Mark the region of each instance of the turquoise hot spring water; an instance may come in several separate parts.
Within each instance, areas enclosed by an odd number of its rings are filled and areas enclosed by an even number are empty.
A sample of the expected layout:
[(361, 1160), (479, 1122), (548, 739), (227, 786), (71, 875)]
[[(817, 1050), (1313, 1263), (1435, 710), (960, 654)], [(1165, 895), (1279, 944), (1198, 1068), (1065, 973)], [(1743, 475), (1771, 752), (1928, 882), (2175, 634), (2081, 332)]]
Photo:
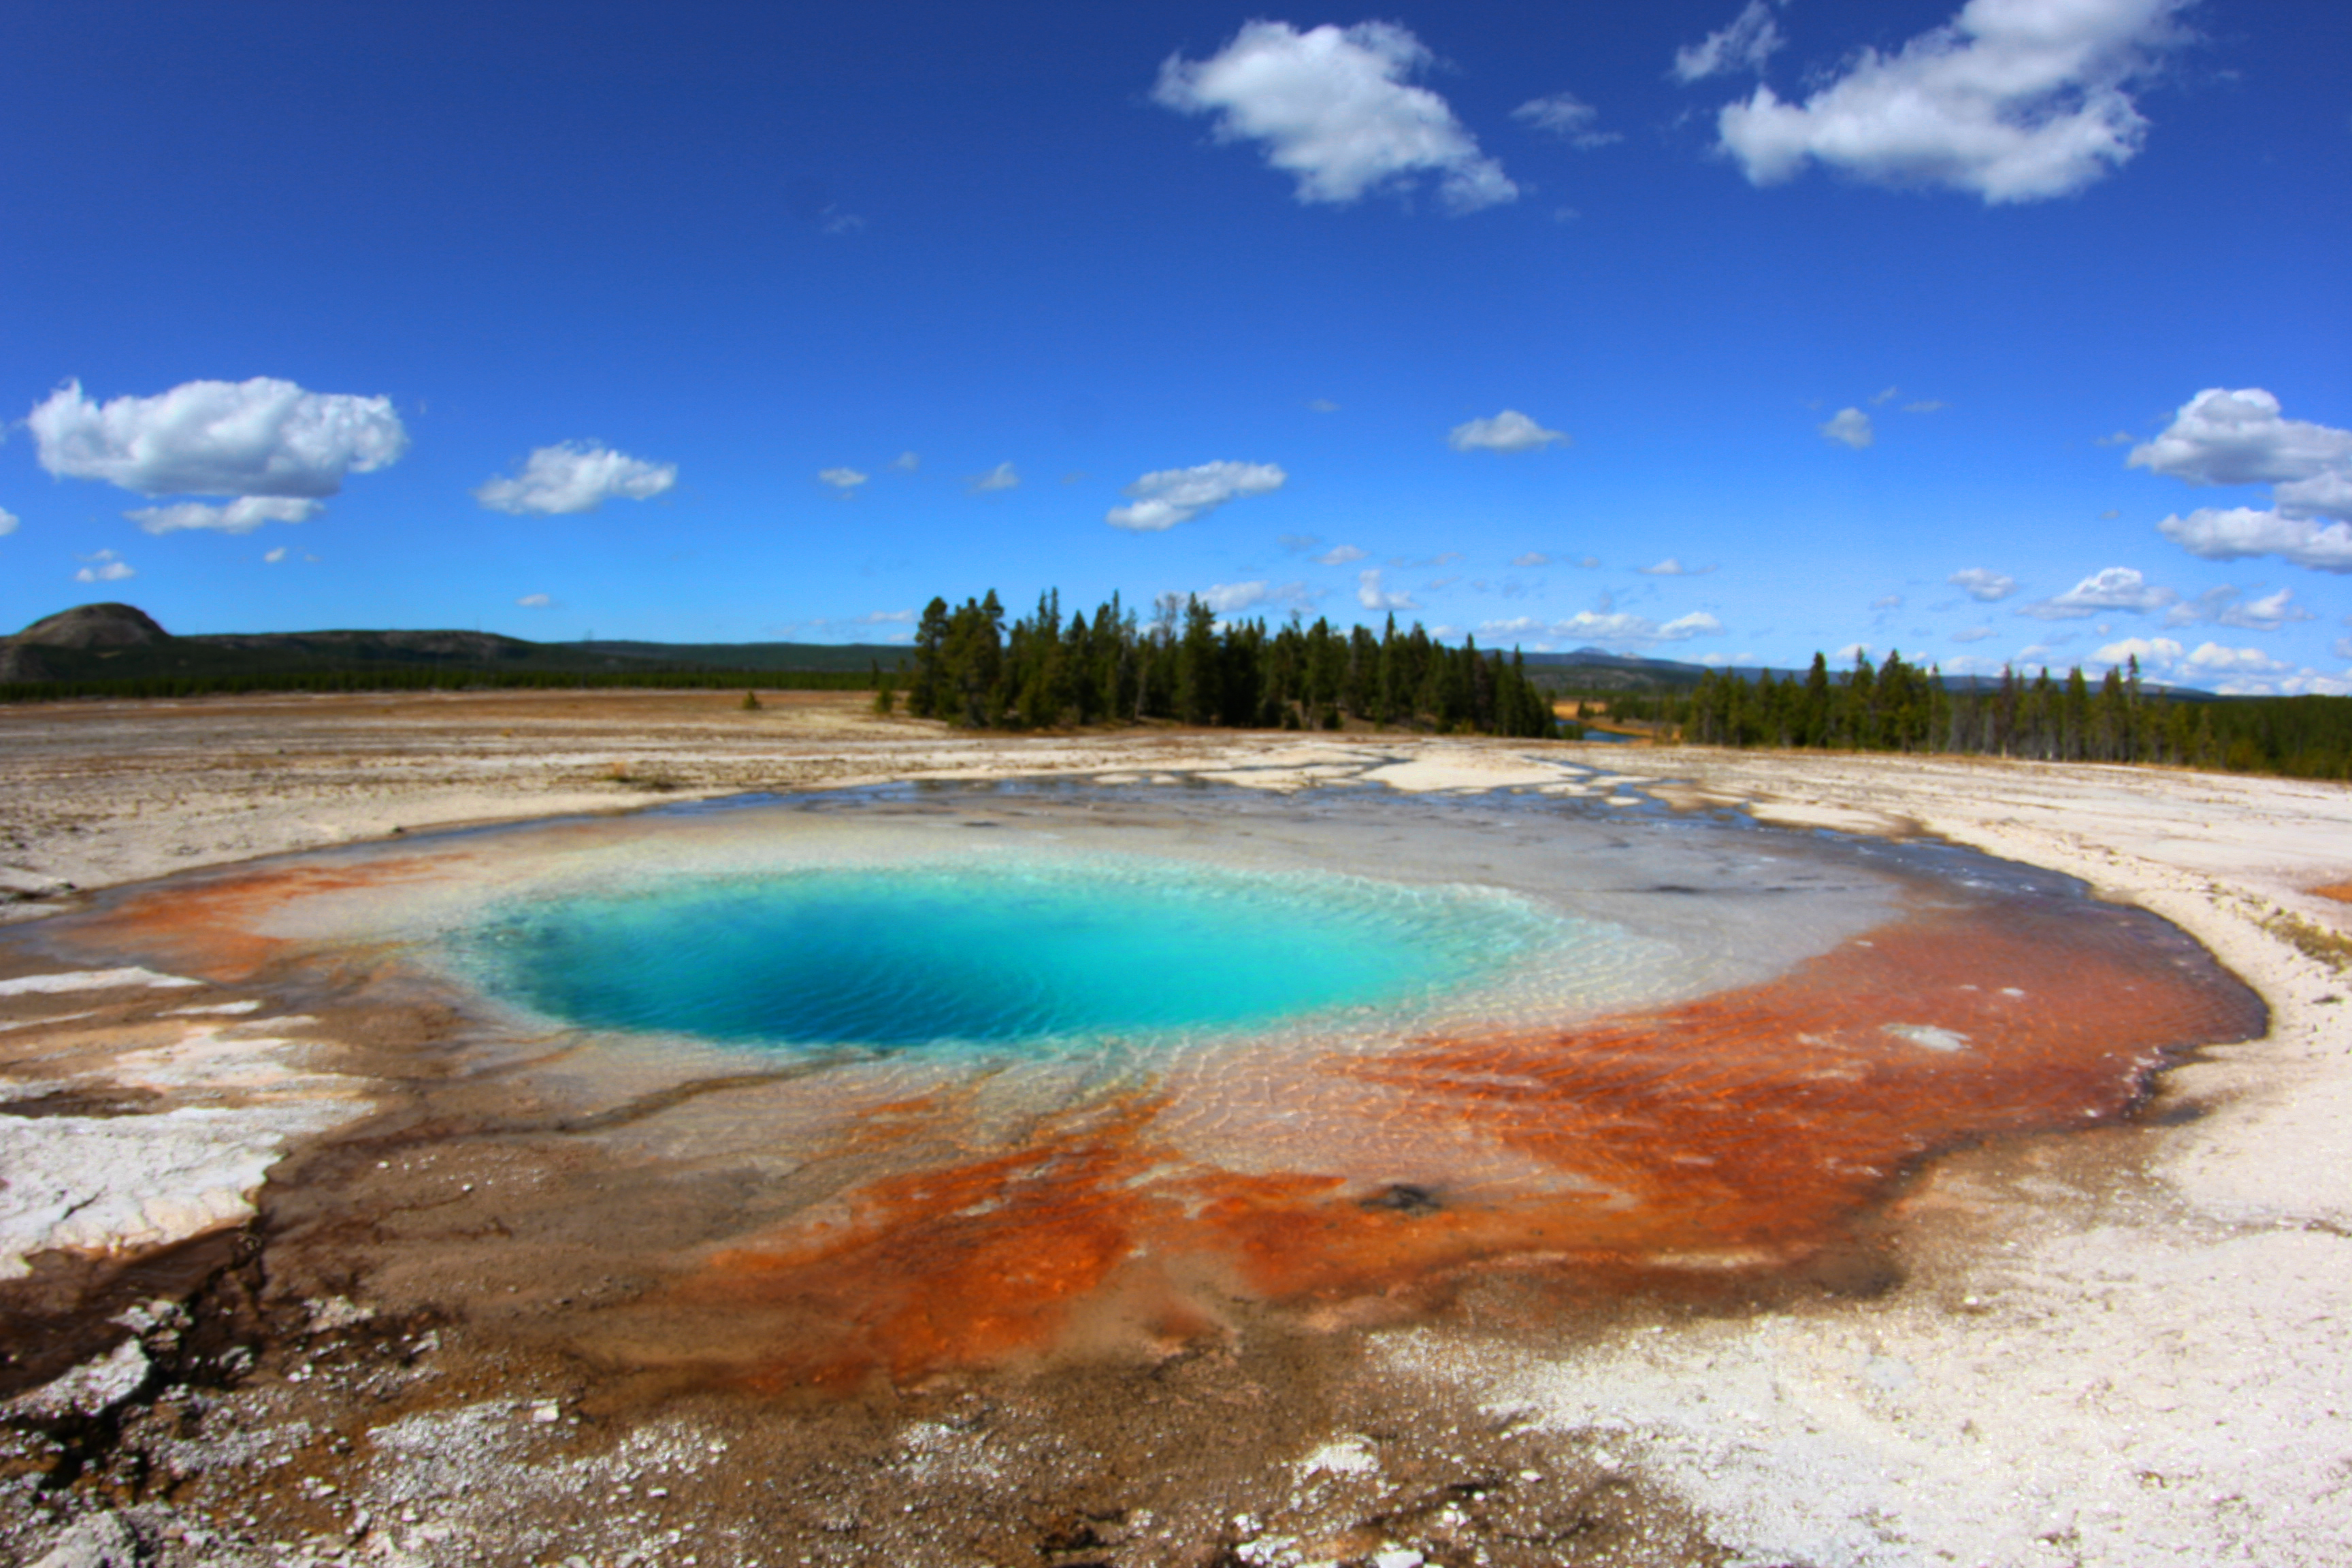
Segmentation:
[(1561, 941), (1570, 921), (1523, 897), (1463, 886), (1410, 886), (1345, 876), (1257, 873), (1119, 857), (1074, 861), (790, 868), (670, 881), (509, 907), (467, 942), (489, 990), (552, 1017), (593, 1028), (695, 1036), (713, 1041), (777, 1047), (1051, 1047), (1118, 1038), (1138, 1043), (1192, 1038), (1312, 1016), (1412, 1010), (1491, 978)]

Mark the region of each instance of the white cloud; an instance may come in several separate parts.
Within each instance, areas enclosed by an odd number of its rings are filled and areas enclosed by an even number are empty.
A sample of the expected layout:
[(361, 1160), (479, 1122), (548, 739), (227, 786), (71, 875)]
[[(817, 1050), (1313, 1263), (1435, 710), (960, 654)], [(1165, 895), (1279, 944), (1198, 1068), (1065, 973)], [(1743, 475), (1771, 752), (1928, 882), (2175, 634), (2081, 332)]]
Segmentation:
[(1509, 564), (1516, 568), (1536, 568), (1551, 564), (1551, 556), (1542, 552), (1528, 552), (1512, 559)]
[(1276, 465), (1216, 461), (1180, 469), (1163, 470), (1145, 474), (1123, 491), (1135, 504), (1112, 509), (1105, 518), (1112, 526), (1137, 531), (1160, 531), (1191, 520), (1229, 501), (1271, 492), (1285, 484), (1287, 475)]
[(1889, 595), (1879, 597), (1871, 603), (1870, 607), (1873, 611), (1879, 611), (1900, 607), (1905, 602), (1902, 595)]
[(919, 454), (911, 450), (907, 450), (892, 460), (889, 466), (895, 470), (908, 473), (918, 472), (921, 465), (921, 459)]
[(2143, 613), (2172, 605), (2179, 597), (2173, 590), (2148, 584), (2137, 570), (2123, 567), (2109, 567), (2094, 574), (2063, 594), (2020, 607), (2016, 614), (2044, 620), (2086, 618), (2109, 611)]
[(1650, 566), (1635, 569), (1641, 574), (1658, 576), (1688, 576), (1704, 575), (1715, 570), (1713, 566), (1693, 568), (1685, 566), (1677, 558), (1670, 556)]
[(1302, 32), (1285, 22), (1247, 22), (1223, 51), (1201, 62), (1172, 56), (1160, 67), (1153, 100), (1180, 112), (1215, 115), (1218, 140), (1261, 142), (1269, 164), (1295, 176), (1299, 202), (1350, 204), (1370, 192), (1408, 189), (1423, 174), (1437, 175), (1441, 200), (1457, 213), (1516, 200), (1518, 189), (1457, 121), (1442, 96), (1407, 81), (1434, 58), (1409, 29), (1391, 23), (1370, 22), (1345, 28), (1326, 25)]
[(1580, 149), (1597, 148), (1624, 140), (1622, 133), (1595, 130), (1598, 110), (1566, 91), (1526, 102), (1512, 111), (1513, 118), (1536, 129), (1554, 133)]
[(532, 450), (520, 476), (493, 478), (471, 493), (483, 508), (510, 514), (567, 515), (595, 511), (608, 499), (646, 500), (669, 490), (676, 483), (677, 467), (635, 458), (596, 443), (568, 442)]
[(1199, 599), (1222, 619), (1248, 609), (1274, 604), (1306, 605), (1317, 596), (1303, 581), (1276, 584), (1259, 580), (1243, 583), (1214, 584), (1199, 595)]
[(2133, 637), (2102, 646), (2093, 657), (2097, 663), (2120, 666), (2137, 657), (2144, 668), (2158, 670), (2169, 668), (2182, 658), (2185, 650), (2180, 643), (2169, 638), (2159, 637), (2151, 639)]
[(978, 495), (1005, 491), (1018, 487), (1022, 481), (1015, 467), (1011, 461), (1003, 461), (984, 474), (969, 477), (966, 481), (968, 494)]
[(265, 552), (263, 559), (266, 563), (276, 564), (285, 561), (289, 552), (286, 546), (278, 546)]
[(1318, 397), (1309, 401), (1306, 405), (1309, 410), (1320, 414), (1332, 414), (1339, 411), (1339, 405), (1330, 400)]
[(1903, 411), (1916, 415), (1926, 415), (1941, 411), (1949, 405), (1939, 400), (1929, 399), (1912, 402), (1903, 405)]
[(1874, 442), (1874, 432), (1869, 416), (1859, 408), (1850, 406), (1841, 410), (1829, 420), (1818, 426), (1819, 432), (1825, 439), (1843, 444), (1857, 450), (1870, 447)]
[(1858, 659), (1866, 657), (1873, 651), (1871, 646), (1865, 643), (1855, 642), (1845, 645), (1833, 652), (1830, 657), (1832, 660), (1850, 665)]
[(847, 467), (835, 467), (821, 470), (817, 476), (820, 482), (834, 488), (845, 496), (854, 493), (856, 488), (868, 482), (869, 475)]
[(267, 522), (300, 523), (315, 518), (325, 510), (322, 502), (304, 498), (247, 496), (219, 506), (190, 501), (129, 510), (122, 514), (149, 534), (161, 535), (181, 531), (213, 530), (231, 534), (247, 534)]
[(1490, 418), (1474, 419), (1454, 427), (1448, 437), (1448, 443), (1455, 451), (1490, 450), (1506, 454), (1541, 449), (1555, 444), (1568, 444), (1570, 439), (1565, 433), (1546, 429), (1530, 417), (1509, 408)]
[(1961, 644), (1970, 644), (1990, 638), (1993, 634), (1993, 628), (1989, 626), (1979, 626), (1952, 633), (1950, 640)]
[(2169, 609), (2165, 624), (2175, 626), (2202, 623), (2265, 631), (2278, 630), (2286, 624), (2317, 618), (2310, 612), (2293, 603), (2291, 590), (2283, 589), (2257, 599), (2246, 600), (2242, 591), (2232, 586), (2217, 586)]
[(2096, 446), (2106, 447), (2130, 446), (2135, 444), (2136, 438), (2129, 432), (2118, 430), (2107, 436), (2095, 438), (2093, 444)]
[(1764, 0), (1749, 0), (1738, 17), (1724, 27), (1708, 35), (1700, 44), (1677, 48), (1672, 74), (1686, 84), (1718, 74), (1730, 74), (1745, 70), (1762, 71), (1769, 57), (1785, 43)]
[(126, 580), (136, 575), (136, 572), (111, 549), (103, 549), (91, 555), (81, 557), (88, 563), (75, 573), (75, 579), (85, 584), (108, 583)]
[(1984, 568), (1969, 568), (1955, 573), (1948, 578), (1948, 582), (1963, 589), (1971, 598), (1980, 602), (1997, 602), (2016, 594), (2020, 585), (2013, 577)]
[(1328, 566), (1345, 565), (1365, 558), (1368, 552), (1355, 545), (1341, 545), (1314, 558), (1318, 563)]
[(855, 624), (872, 626), (895, 625), (913, 625), (918, 619), (917, 612), (909, 608), (900, 610), (870, 612), (856, 618)]
[(544, 593), (534, 593), (519, 597), (515, 602), (519, 607), (532, 608), (544, 608), (551, 607), (553, 602), (551, 596)]
[(2323, 526), (2315, 521), (2290, 519), (2274, 510), (2236, 508), (2198, 510), (2186, 516), (2168, 516), (2157, 525), (2161, 533), (2195, 555), (2214, 561), (2274, 554), (2296, 565), (2333, 573), (2352, 573), (2352, 526), (2339, 521)]
[(2184, 662), (2187, 668), (2204, 674), (2273, 674), (2286, 671), (2294, 668), (2256, 647), (2231, 648), (2208, 641), (2189, 653)]
[(1890, 385), (1878, 393), (1872, 395), (1869, 400), (1874, 406), (1882, 405), (1899, 395), (1899, 388), (1894, 385)]
[(1990, 204), (2046, 199), (2081, 191), (2137, 154), (2147, 124), (2126, 89), (2152, 69), (2154, 55), (2179, 37), (2170, 18), (2191, 0), (1969, 0), (1952, 21), (1913, 38), (1892, 55), (1864, 47), (1837, 78), (1797, 103), (1783, 102), (1768, 85), (1718, 112), (1719, 145), (1759, 186), (1791, 179), (1812, 159), (1874, 184), (1944, 185), (1975, 194)]
[(1582, 611), (1566, 620), (1552, 624), (1553, 636), (1587, 642), (1640, 645), (1685, 640), (1699, 636), (1718, 634), (1724, 629), (1719, 620), (1706, 612), (1694, 612), (1660, 624), (1637, 614), (1606, 610)]
[(1411, 610), (1419, 608), (1408, 593), (1390, 593), (1383, 590), (1381, 569), (1365, 569), (1359, 574), (1358, 597), (1360, 604), (1369, 610)]
[(0, 508), (0, 538), (16, 532), (20, 524), (20, 519), (4, 508)]
[(2126, 465), (2181, 479), (2191, 486), (2272, 483), (2280, 512), (2290, 517), (2327, 516), (2352, 519), (2352, 431), (2283, 417), (2280, 402), (2263, 388), (2212, 389), (2203, 391), (2179, 410), (2173, 424), (2153, 440), (2133, 449)]
[(1294, 553), (1305, 553), (1322, 542), (1319, 536), (1309, 534), (1285, 534), (1277, 536), (1277, 542), (1285, 550)]
[(33, 409), (26, 420), (37, 438), (38, 460), (54, 476), (100, 479), (149, 497), (174, 494), (321, 498), (337, 494), (347, 473), (371, 471), (399, 459), (409, 438), (388, 397), (313, 394), (290, 382), (258, 376), (242, 383), (196, 380), (151, 397), (121, 396), (100, 405), (85, 397), (79, 381), (69, 382)]
[(1600, 558), (1591, 555), (1587, 555), (1580, 558), (1576, 563), (1580, 569), (1598, 569), (1601, 564)]
[(2263, 388), (2206, 389), (2181, 407), (2168, 430), (2131, 452), (2127, 465), (2181, 479), (2191, 486), (2263, 484), (2273, 485), (2273, 509), (2199, 509), (2186, 517), (2170, 516), (2158, 525), (2161, 533), (2201, 558), (2223, 560), (2273, 553), (2295, 564), (2333, 573), (2352, 571), (2352, 431), (2281, 417), (2279, 400)]

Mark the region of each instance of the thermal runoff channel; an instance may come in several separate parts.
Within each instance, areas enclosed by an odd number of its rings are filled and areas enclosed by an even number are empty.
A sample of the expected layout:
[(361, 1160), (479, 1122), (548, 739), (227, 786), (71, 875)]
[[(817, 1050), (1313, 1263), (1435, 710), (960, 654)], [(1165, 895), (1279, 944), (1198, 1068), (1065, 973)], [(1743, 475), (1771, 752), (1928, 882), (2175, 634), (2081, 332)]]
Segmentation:
[(1356, 877), (1253, 874), (1142, 858), (1066, 861), (1026, 857), (1012, 862), (806, 870), (663, 881), (621, 893), (533, 900), (506, 913), (469, 942), (490, 990), (573, 1025), (781, 1046), (905, 1047), (1096, 1041), (1113, 1037), (1167, 1042), (1307, 1016), (1418, 1007), (1599, 929), (1549, 913), (1527, 899), (1469, 887), (1412, 888)]

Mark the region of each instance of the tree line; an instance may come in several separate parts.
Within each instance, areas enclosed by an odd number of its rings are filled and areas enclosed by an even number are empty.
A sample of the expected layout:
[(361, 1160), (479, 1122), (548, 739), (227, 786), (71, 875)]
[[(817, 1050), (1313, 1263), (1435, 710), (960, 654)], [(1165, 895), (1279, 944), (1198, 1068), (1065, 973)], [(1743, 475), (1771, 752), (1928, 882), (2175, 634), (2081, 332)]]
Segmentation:
[(1953, 687), (1933, 668), (1912, 665), (1892, 651), (1876, 666), (1859, 654), (1853, 668), (1832, 674), (1818, 652), (1806, 674), (1784, 679), (1709, 670), (1687, 695), (1612, 698), (1612, 714), (1672, 725), (1686, 740), (1706, 744), (1998, 755), (2054, 761), (2154, 763), (2326, 779), (2352, 778), (2352, 697), (2181, 699), (2145, 689), (2136, 658), (2093, 683), (2077, 666), (2058, 679), (2045, 667), (2029, 679), (2010, 668), (1998, 679)]
[(1022, 729), (1162, 720), (1202, 726), (1335, 730), (1349, 720), (1378, 725), (1538, 739), (1559, 735), (1549, 698), (1529, 679), (1518, 653), (1482, 652), (1469, 637), (1457, 648), (1435, 641), (1420, 624), (1401, 633), (1391, 614), (1382, 633), (1293, 618), (1276, 627), (1262, 620), (1223, 620), (1197, 596), (1160, 595), (1147, 624), (1115, 594), (1090, 614), (1074, 611), (1065, 623), (1057, 590), (1044, 593), (1033, 613), (1010, 623), (994, 591), (955, 608), (934, 597), (918, 625), (905, 694), (912, 714), (973, 728)]

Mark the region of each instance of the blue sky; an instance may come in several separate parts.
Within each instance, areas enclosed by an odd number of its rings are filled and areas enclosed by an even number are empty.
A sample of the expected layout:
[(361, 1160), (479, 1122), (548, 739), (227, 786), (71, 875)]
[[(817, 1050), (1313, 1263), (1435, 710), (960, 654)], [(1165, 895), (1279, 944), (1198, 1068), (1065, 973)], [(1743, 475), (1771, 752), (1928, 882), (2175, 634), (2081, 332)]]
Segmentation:
[(811, 6), (424, 4), (16, 6), (0, 19), (0, 108), (19, 153), (2, 170), (0, 625), (104, 596), (136, 602), (176, 632), (473, 625), (536, 638), (890, 640), (929, 596), (1204, 594), (1230, 614), (1413, 620), (1491, 642), (1788, 664), (1858, 644), (1962, 669), (2139, 657), (2166, 679), (2234, 690), (2352, 690), (2352, 13), (2285, 0), (1710, 0), (1618, 6), (1479, 3), (1316, 12), (1196, 4)]

